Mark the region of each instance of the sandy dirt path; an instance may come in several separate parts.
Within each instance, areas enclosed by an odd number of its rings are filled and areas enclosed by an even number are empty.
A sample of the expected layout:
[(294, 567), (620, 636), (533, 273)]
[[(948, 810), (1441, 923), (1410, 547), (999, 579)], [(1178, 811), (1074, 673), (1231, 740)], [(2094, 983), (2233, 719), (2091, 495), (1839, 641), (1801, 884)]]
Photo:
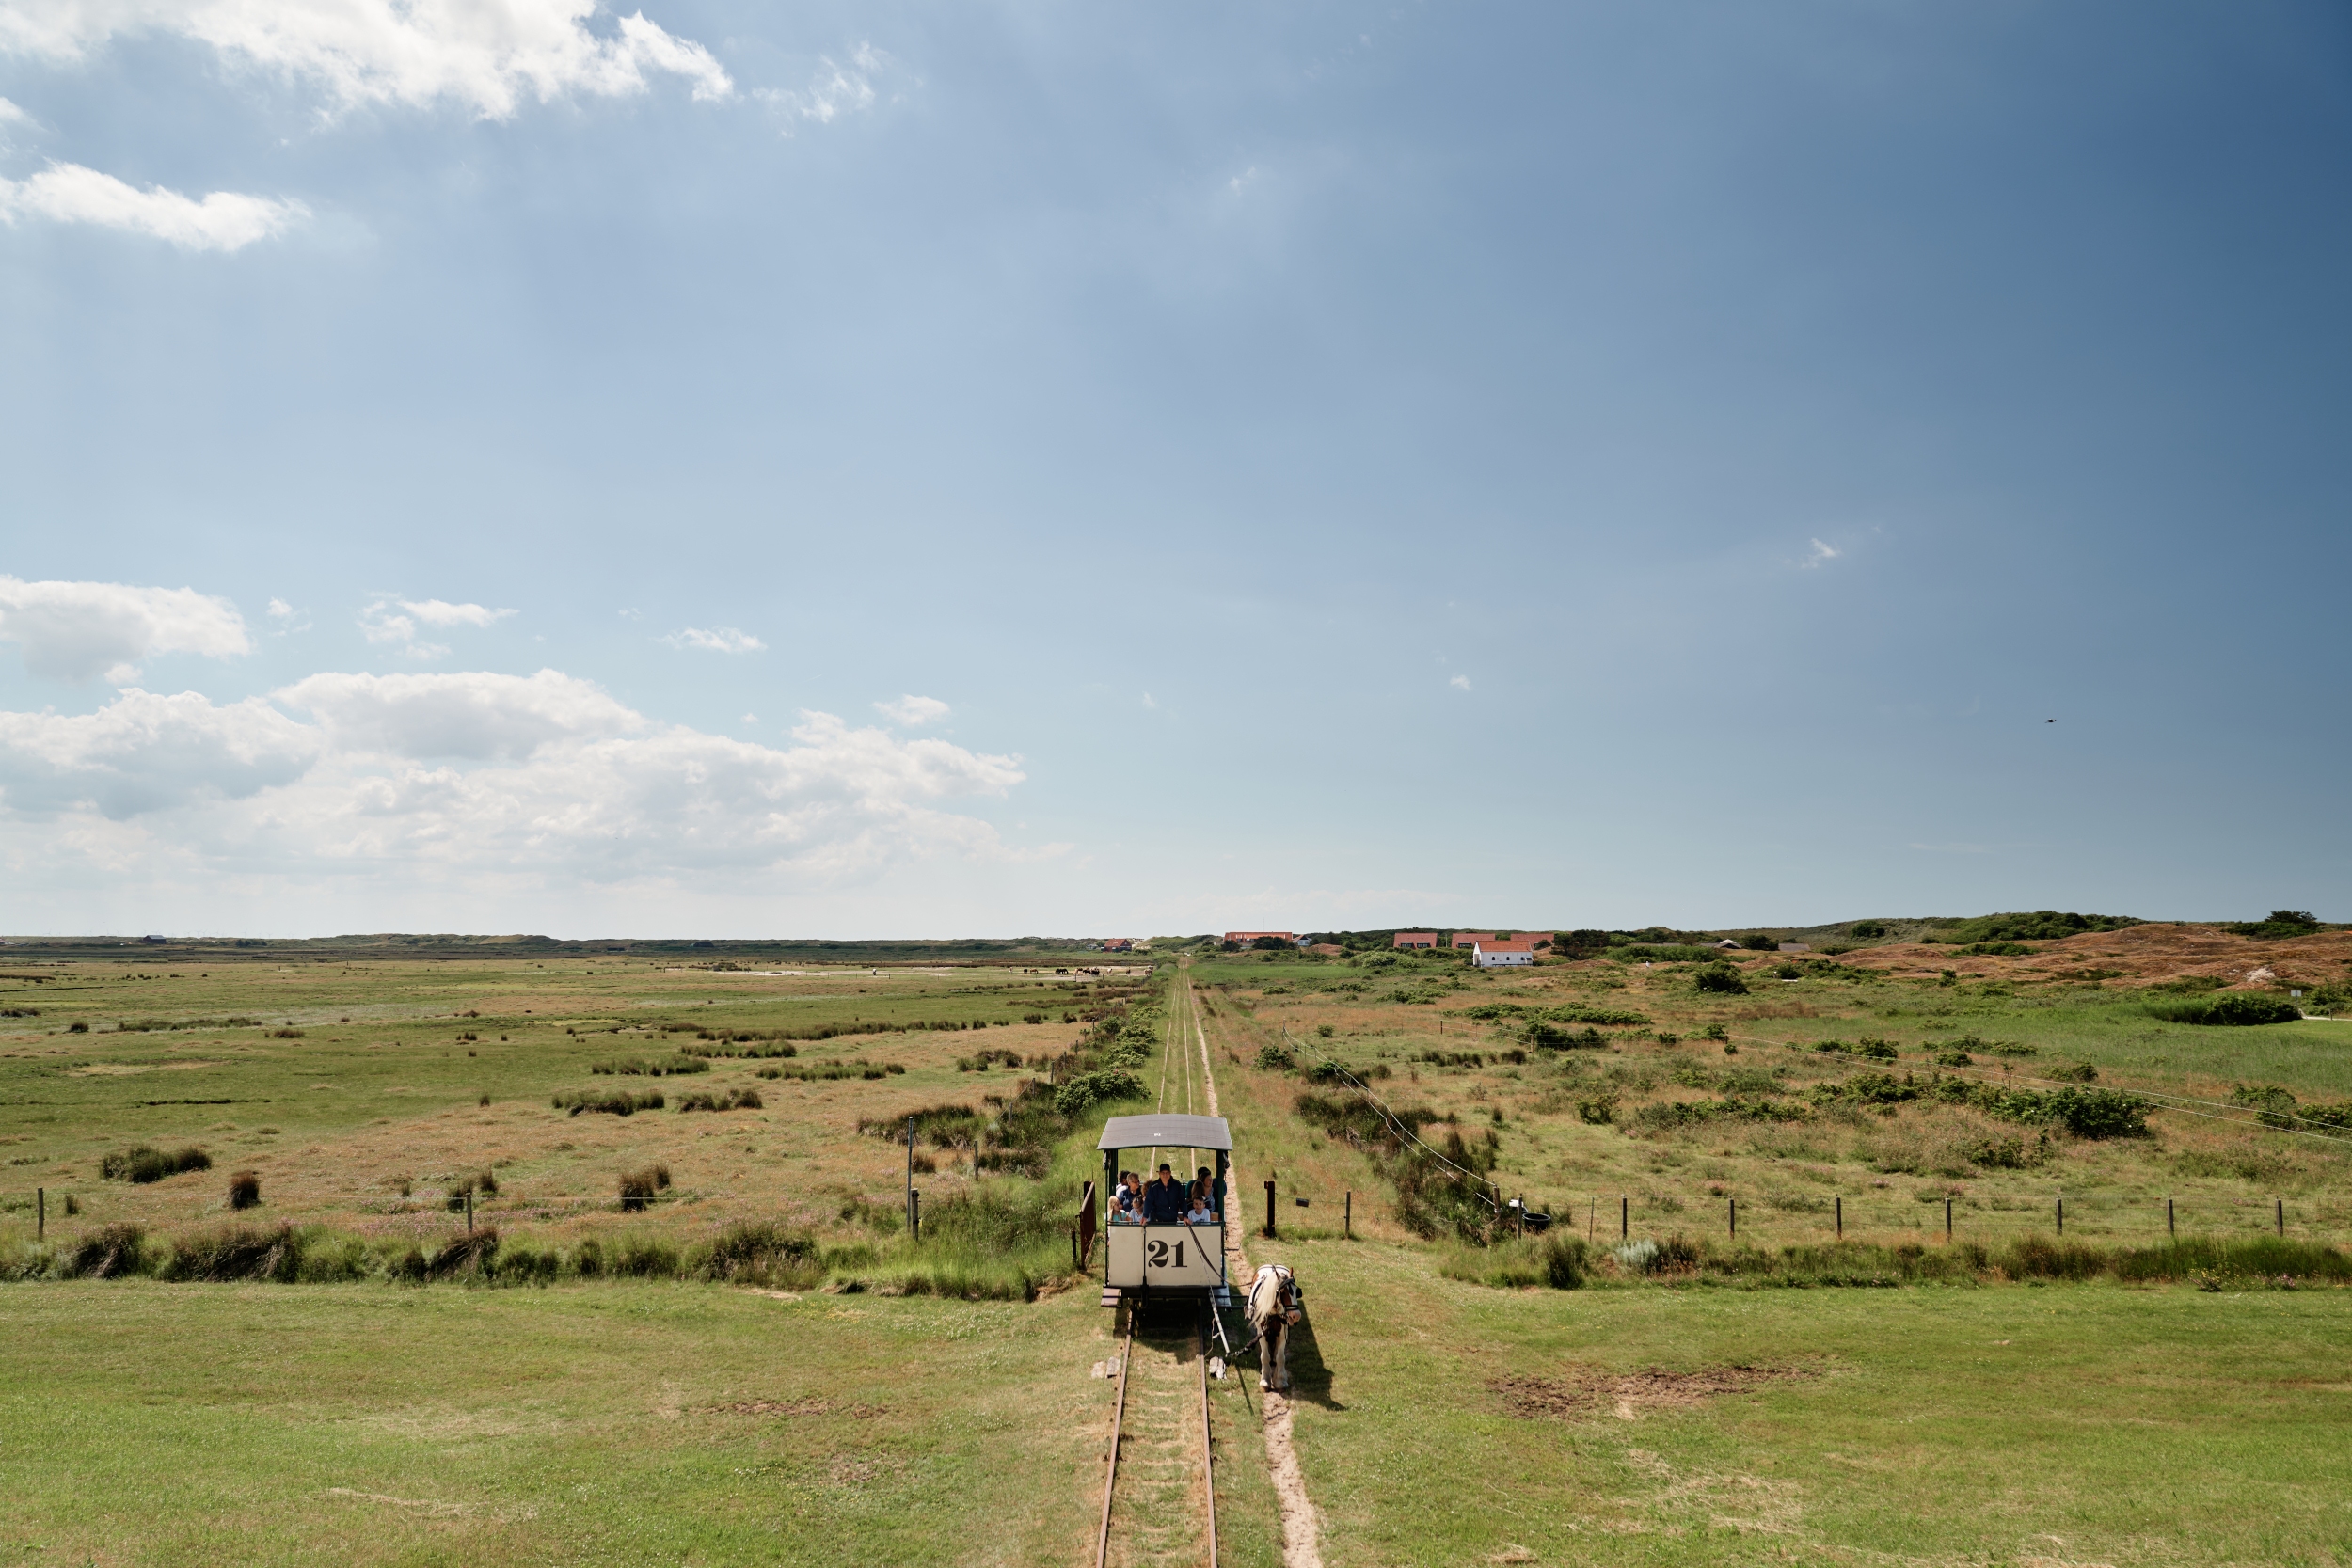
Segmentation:
[[(1291, 1401), (1283, 1392), (1266, 1391), (1263, 1426), (1270, 1475), (1279, 1503), (1285, 1568), (1322, 1568), (1319, 1516), (1308, 1493), (1294, 1447)], [(1196, 1040), (1209, 1115), (1221, 1116), (1208, 1043), (1188, 977), (1182, 982)], [(1242, 1243), (1248, 1227), (1233, 1217), (1225, 1227), (1229, 1259), (1227, 1276), (1243, 1292), (1254, 1273)], [(1229, 1216), (1238, 1216), (1242, 1207), (1239, 1196), (1244, 1189), (1236, 1167), (1230, 1167), (1227, 1202)]]

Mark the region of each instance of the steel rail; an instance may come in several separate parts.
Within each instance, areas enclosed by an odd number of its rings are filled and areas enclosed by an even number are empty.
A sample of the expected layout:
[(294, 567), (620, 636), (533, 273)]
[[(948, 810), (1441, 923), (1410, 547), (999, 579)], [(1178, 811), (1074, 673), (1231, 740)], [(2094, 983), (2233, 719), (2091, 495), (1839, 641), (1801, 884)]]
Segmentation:
[(1117, 1394), (1098, 1537), (1096, 1568), (1106, 1568), (1112, 1507), (1120, 1451), (1124, 1405), (1136, 1338), (1136, 1316), (1134, 1306), (1128, 1306), (1128, 1331), (1121, 1355)]

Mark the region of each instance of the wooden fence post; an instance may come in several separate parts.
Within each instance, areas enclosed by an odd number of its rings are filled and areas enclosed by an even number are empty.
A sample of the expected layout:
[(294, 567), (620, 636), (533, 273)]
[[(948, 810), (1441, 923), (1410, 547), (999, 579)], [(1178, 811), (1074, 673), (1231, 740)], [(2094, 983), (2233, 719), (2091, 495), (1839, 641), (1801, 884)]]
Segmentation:
[(1730, 1237), (1736, 1239), (1737, 1226), (1736, 1210), (1737, 1202), (1736, 1197), (1727, 1199), (1728, 1233)]
[(1277, 1234), (1276, 1220), (1276, 1180), (1269, 1178), (1264, 1183), (1266, 1209), (1266, 1214), (1263, 1235), (1271, 1239)]
[(2168, 1238), (2177, 1238), (2177, 1231), (2174, 1198), (2169, 1196), (2167, 1202)]
[(1352, 1189), (1345, 1194), (1345, 1206), (1343, 1219), (1343, 1228), (1346, 1239), (1352, 1239)]
[(1629, 1196), (1621, 1194), (1621, 1241), (1629, 1240)]
[(469, 1235), (474, 1229), (474, 1190), (469, 1186), (466, 1191), (466, 1202), (467, 1228)]
[(1837, 1198), (1837, 1239), (1842, 1242), (1846, 1239), (1846, 1200), (1842, 1193)]
[(2057, 1233), (2062, 1237), (2064, 1226), (2064, 1216), (2063, 1198), (2062, 1194), (2056, 1197), (2056, 1209)]
[(2283, 1199), (2276, 1199), (2277, 1235), (2282, 1238), (2284, 1233), (2283, 1219)]
[(37, 1188), (37, 1243), (45, 1240), (45, 1188)]
[(1947, 1243), (1952, 1240), (1953, 1227), (1953, 1199), (1947, 1196), (1946, 1202), (1947, 1238)]

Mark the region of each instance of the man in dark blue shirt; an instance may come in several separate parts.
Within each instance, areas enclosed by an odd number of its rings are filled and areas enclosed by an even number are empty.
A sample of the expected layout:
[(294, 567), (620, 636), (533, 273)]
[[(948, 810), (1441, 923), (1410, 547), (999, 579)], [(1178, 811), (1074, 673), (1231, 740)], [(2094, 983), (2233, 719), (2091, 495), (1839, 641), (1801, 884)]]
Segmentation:
[(1146, 1224), (1181, 1224), (1186, 1207), (1184, 1187), (1173, 1178), (1170, 1164), (1164, 1163), (1159, 1165), (1156, 1177), (1145, 1189), (1144, 1201)]

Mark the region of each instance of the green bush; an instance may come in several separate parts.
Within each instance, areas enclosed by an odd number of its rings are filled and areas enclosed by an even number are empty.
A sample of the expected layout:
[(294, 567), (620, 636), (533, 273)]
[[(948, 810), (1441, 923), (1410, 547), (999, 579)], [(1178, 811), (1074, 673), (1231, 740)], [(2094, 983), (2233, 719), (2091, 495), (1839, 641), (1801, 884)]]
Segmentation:
[(765, 1222), (744, 1222), (728, 1227), (688, 1259), (689, 1271), (699, 1277), (787, 1289), (806, 1289), (822, 1280), (823, 1269), (817, 1244), (812, 1236)]
[(107, 1278), (138, 1273), (145, 1265), (145, 1242), (143, 1229), (135, 1225), (112, 1224), (80, 1237), (63, 1256), (60, 1272), (71, 1277)]
[(1056, 1089), (1054, 1099), (1055, 1110), (1063, 1117), (1074, 1117), (1104, 1103), (1139, 1098), (1144, 1094), (1144, 1084), (1136, 1073), (1119, 1070), (1104, 1070), (1079, 1075)]
[(243, 1210), (258, 1206), (261, 1202), (261, 1182), (258, 1173), (251, 1171), (241, 1171), (232, 1175), (229, 1188), (230, 1204), (232, 1210)]
[(1694, 985), (1699, 991), (1724, 994), (1748, 994), (1749, 989), (1743, 978), (1727, 964), (1714, 964), (1697, 971), (1694, 975)]
[(199, 1148), (187, 1148), (168, 1153), (142, 1145), (104, 1155), (101, 1161), (101, 1179), (127, 1180), (135, 1183), (152, 1183), (184, 1172), (210, 1169), (212, 1163), (210, 1156)]
[(2148, 1013), (2163, 1021), (2198, 1025), (2249, 1026), (2297, 1021), (2302, 1016), (2300, 1009), (2288, 1000), (2260, 993), (2233, 992), (2199, 999), (2149, 1004)]
[(1293, 1059), (1286, 1047), (1278, 1041), (1269, 1041), (1261, 1045), (1256, 1054), (1255, 1065), (1260, 1070), (1276, 1071), (1288, 1071), (1293, 1065)]

